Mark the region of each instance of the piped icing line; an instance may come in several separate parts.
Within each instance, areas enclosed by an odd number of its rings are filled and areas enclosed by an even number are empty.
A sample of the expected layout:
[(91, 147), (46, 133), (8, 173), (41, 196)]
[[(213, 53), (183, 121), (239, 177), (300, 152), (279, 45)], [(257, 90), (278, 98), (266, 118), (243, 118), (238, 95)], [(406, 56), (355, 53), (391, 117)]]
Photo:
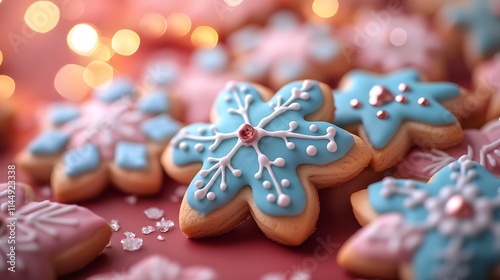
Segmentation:
[[(182, 165), (195, 161), (204, 161), (203, 166), (191, 183), (187, 191), (189, 205), (205, 215), (223, 205), (244, 185), (251, 185), (259, 208), (268, 214), (281, 215), (295, 215), (303, 209), (305, 201), (300, 195), (303, 191), (300, 181), (296, 175), (291, 175), (300, 161), (299, 156), (309, 158), (301, 161), (319, 164), (332, 162), (343, 156), (353, 146), (353, 138), (346, 132), (330, 124), (319, 122), (313, 123), (303, 120), (304, 116), (311, 112), (321, 104), (322, 96), (321, 90), (316, 82), (306, 80), (301, 83), (296, 82), (286, 86), (277, 93), (274, 98), (266, 103), (262, 102), (256, 88), (249, 84), (239, 83), (229, 83), (217, 101), (220, 116), (218, 123), (211, 125), (192, 125), (182, 129), (171, 142), (174, 148), (174, 163)], [(237, 168), (236, 164), (241, 165), (243, 161), (254, 161), (256, 167)], [(314, 143), (324, 145), (325, 152), (320, 153), (320, 148)], [(275, 154), (278, 150), (283, 151), (286, 156)], [(336, 138), (340, 133), (341, 143)], [(184, 159), (191, 154), (192, 159)], [(288, 157), (298, 157), (293, 160)]]
[(406, 120), (433, 125), (451, 125), (457, 122), (456, 118), (444, 107), (439, 102), (452, 99), (460, 96), (460, 89), (457, 85), (450, 83), (429, 83), (421, 81), (419, 72), (413, 69), (405, 69), (386, 75), (375, 75), (368, 72), (357, 70), (351, 71), (344, 79), (349, 79), (349, 86), (333, 91), (336, 109), (334, 123), (339, 126), (343, 127), (355, 124), (361, 124), (365, 131), (372, 146), (376, 149), (383, 149), (396, 134), (402, 122)]
[[(412, 231), (423, 235), (414, 242), (420, 244), (410, 251), (413, 277), (418, 279), (487, 279), (500, 256), (500, 221), (497, 214), (500, 209), (500, 179), (493, 175), (481, 165), (472, 161), (467, 156), (463, 156), (457, 161), (453, 161), (437, 173), (432, 181), (426, 184), (421, 182), (409, 180), (398, 180), (391, 178), (386, 178), (381, 182), (370, 185), (368, 189), (369, 199), (372, 209), (384, 216), (400, 213), (403, 223), (402, 232), (386, 232), (382, 235), (378, 235), (378, 226), (371, 228), (372, 233), (367, 235), (360, 234), (362, 241), (367, 238), (392, 239), (405, 235)], [(403, 244), (394, 241), (393, 244)], [(374, 224), (381, 223), (376, 220)]]

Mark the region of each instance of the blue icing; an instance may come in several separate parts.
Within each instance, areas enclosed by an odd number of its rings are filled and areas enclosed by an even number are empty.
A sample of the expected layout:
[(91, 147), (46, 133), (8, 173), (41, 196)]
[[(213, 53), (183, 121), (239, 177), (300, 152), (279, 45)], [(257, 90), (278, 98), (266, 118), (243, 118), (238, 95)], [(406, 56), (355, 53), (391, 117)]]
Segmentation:
[[(423, 183), (411, 180), (386, 179), (381, 182), (373, 184), (368, 187), (368, 194), (371, 207), (378, 213), (382, 214), (392, 212), (401, 213), (405, 219), (405, 227), (410, 229), (423, 230), (424, 235), (423, 240), (413, 254), (411, 261), (413, 269), (413, 279), (421, 280), (456, 279), (489, 279), (493, 268), (500, 262), (500, 233), (497, 229), (500, 225), (500, 180), (479, 164), (471, 161), (466, 157), (462, 158), (441, 169), (429, 183)], [(472, 216), (465, 218), (457, 218), (446, 212), (447, 202), (456, 195), (460, 196), (472, 206)], [(446, 222), (454, 221), (459, 225), (450, 231), (442, 228), (446, 218)], [(463, 225), (476, 221), (472, 226), (472, 232), (464, 231)], [(440, 216), (440, 220), (433, 223), (429, 218), (431, 214), (435, 217)], [(436, 208), (429, 208), (430, 199), (438, 203)], [(417, 197), (423, 198), (414, 202), (412, 206), (408, 205), (409, 201)], [(491, 222), (481, 223), (476, 219), (491, 219)], [(447, 251), (449, 257), (443, 257)], [(446, 196), (447, 191), (452, 194)], [(477, 202), (481, 201), (481, 207)]]
[(145, 145), (141, 144), (126, 142), (121, 142), (117, 143), (115, 150), (115, 157), (114, 162), (120, 167), (130, 169), (148, 169), (147, 149)]
[(141, 131), (145, 133), (148, 137), (150, 139), (154, 141), (160, 142), (165, 140), (173, 136), (181, 127), (180, 123), (173, 119), (167, 115), (164, 114), (157, 116), (146, 121), (141, 124)]
[(72, 105), (66, 104), (57, 104), (52, 107), (50, 113), (50, 122), (55, 125), (60, 125), (72, 120), (80, 116), (80, 113), (77, 107)]
[(212, 49), (199, 49), (193, 53), (195, 64), (197, 65), (202, 69), (206, 71), (215, 72), (222, 71), (228, 68), (229, 59), (226, 51), (222, 46), (218, 46)]
[(241, 51), (249, 51), (256, 48), (260, 43), (262, 41), (263, 37), (262, 31), (260, 27), (252, 25), (253, 26), (248, 26), (243, 28), (231, 35), (228, 39), (228, 41), (232, 47), (237, 49)]
[(100, 91), (96, 92), (96, 96), (102, 101), (109, 103), (113, 102), (121, 98), (128, 96), (132, 96), (134, 92), (134, 84), (129, 79), (125, 78), (115, 78), (108, 87)]
[(64, 149), (66, 145), (69, 140), (69, 136), (65, 133), (58, 131), (46, 131), (40, 135), (36, 138), (29, 144), (28, 149), (32, 154), (37, 155), (52, 155), (56, 154), (60, 152)]
[(338, 55), (340, 50), (338, 45), (337, 42), (331, 39), (322, 39), (318, 40), (315, 40), (313, 44), (311, 46), (309, 50), (310, 55), (315, 61), (319, 62), (323, 62), (326, 60), (330, 60), (334, 58), (334, 57)]
[[(302, 82), (291, 83), (282, 88), (269, 102), (263, 102), (256, 88), (250, 83), (236, 83), (220, 93), (215, 104), (219, 117), (217, 122), (212, 125), (199, 123), (190, 125), (182, 129), (171, 142), (174, 147), (172, 156), (175, 164), (181, 166), (197, 162), (203, 162), (202, 168), (193, 179), (187, 190), (187, 200), (190, 206), (205, 216), (229, 202), (243, 186), (250, 186), (257, 206), (266, 214), (276, 216), (295, 216), (303, 211), (307, 202), (302, 184), (296, 174), (297, 165), (306, 164), (327, 164), (338, 160), (348, 153), (355, 141), (351, 134), (327, 122), (315, 122), (303, 120), (305, 116), (316, 111), (323, 103), (323, 95), (318, 84), (312, 81), (305, 81), (305, 93), (300, 95)], [(246, 124), (259, 132), (259, 136), (246, 144), (239, 138), (240, 128)], [(315, 153), (306, 152), (311, 145)], [(333, 140), (337, 143), (338, 149), (333, 149)], [(268, 168), (264, 168), (266, 160), (270, 160)], [(260, 177), (255, 175), (259, 173), (259, 167), (263, 168)], [(289, 142), (288, 148), (283, 137)]]
[(139, 109), (145, 113), (154, 114), (159, 114), (167, 112), (169, 110), (170, 106), (169, 100), (165, 91), (160, 90), (153, 92), (149, 93), (146, 97), (141, 100), (139, 104)]
[(87, 144), (79, 148), (71, 150), (65, 153), (64, 157), (65, 171), (66, 175), (70, 177), (74, 177), (83, 173), (97, 169), (100, 163), (100, 156), (98, 148), (92, 144)]
[(482, 56), (486, 56), (500, 49), (500, 8), (493, 6), (496, 5), (500, 5), (497, 0), (476, 0), (470, 1), (469, 5), (461, 7), (457, 6), (449, 6), (445, 11), (445, 15), (450, 19), (451, 23), (462, 28), (467, 30), (472, 41), (472, 45), (476, 52)]
[(268, 66), (269, 68), (269, 63), (264, 61), (260, 61), (252, 60), (239, 65), (240, 71), (241, 71), (247, 76), (253, 79), (259, 79), (263, 77), (267, 72)]
[[(387, 145), (396, 133), (401, 123), (406, 120), (435, 125), (453, 125), (457, 119), (438, 102), (458, 97), (461, 89), (456, 85), (451, 83), (435, 83), (421, 82), (417, 70), (408, 69), (383, 76), (373, 75), (363, 71), (355, 70), (348, 73), (349, 87), (334, 91), (335, 106), (336, 108), (334, 124), (344, 127), (361, 122), (372, 146), (377, 149), (382, 149)], [(408, 103), (400, 103), (393, 100), (381, 106), (372, 106), (369, 102), (369, 93), (374, 85), (381, 85), (390, 91), (392, 96), (403, 95), (408, 99)], [(379, 110), (387, 111), (390, 116), (386, 119), (380, 119), (375, 116)], [(399, 91), (398, 86), (402, 83), (408, 85), (410, 89), (407, 93)], [(418, 104), (418, 98), (425, 97), (429, 102), (429, 106), (422, 106)], [(360, 100), (361, 104), (359, 108), (350, 107), (350, 102), (354, 99)]]
[(144, 78), (150, 85), (155, 86), (162, 86), (169, 85), (175, 82), (179, 77), (179, 72), (178, 68), (175, 64), (171, 63), (166, 63), (158, 62), (150, 64), (146, 69), (146, 73), (144, 74), (145, 78)]
[(277, 62), (277, 63), (274, 67), (276, 72), (279, 76), (284, 78), (286, 80), (293, 80), (304, 77), (306, 71), (305, 67), (306, 67), (302, 62), (293, 60), (281, 60)]

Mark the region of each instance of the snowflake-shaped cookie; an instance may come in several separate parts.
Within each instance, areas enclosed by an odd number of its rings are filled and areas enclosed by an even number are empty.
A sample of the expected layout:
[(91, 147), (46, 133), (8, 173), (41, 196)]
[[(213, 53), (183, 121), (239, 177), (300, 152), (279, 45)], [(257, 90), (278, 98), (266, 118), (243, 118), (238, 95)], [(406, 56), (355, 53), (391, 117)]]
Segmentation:
[(161, 87), (167, 89), (174, 95), (178, 96), (187, 106), (183, 117), (184, 123), (208, 122), (210, 117), (210, 106), (206, 104), (213, 104), (221, 88), (230, 80), (238, 80), (240, 76), (230, 70), (230, 61), (226, 49), (220, 45), (212, 49), (197, 49), (192, 54), (190, 60), (174, 57), (173, 55), (182, 56), (176, 52), (171, 52), (153, 59), (146, 68), (144, 76), (147, 85), (151, 87)]
[(421, 81), (419, 73), (411, 69), (406, 69), (384, 76), (380, 76), (357, 70), (351, 72), (342, 80), (340, 89), (334, 91), (335, 104), (336, 108), (334, 123), (358, 134), (365, 140), (372, 151), (373, 159), (371, 166), (376, 171), (382, 171), (396, 164), (405, 153), (415, 144), (422, 146), (437, 148), (446, 148), (460, 143), (463, 136), (460, 125), (454, 115), (448, 111), (447, 107), (451, 107), (461, 101), (462, 96), (460, 87), (451, 83), (430, 83)]
[[(481, 165), (470, 160), (466, 155), (442, 168), (429, 183), (407, 180), (398, 180), (387, 178), (368, 187), (367, 193), (370, 205), (353, 205), (358, 211), (365, 212), (371, 207), (383, 219), (377, 219), (350, 240), (340, 254), (340, 263), (352, 267), (349, 260), (362, 259), (366, 261), (373, 259), (375, 264), (396, 272), (397, 267), (409, 262), (410, 266), (402, 275), (402, 279), (417, 279), (421, 280), (434, 279), (497, 279), (499, 275), (494, 271), (500, 260), (500, 180)], [(370, 270), (364, 270), (364, 274), (370, 274)], [(387, 256), (378, 258), (382, 253)], [(374, 274), (369, 276), (382, 277)], [(369, 244), (379, 244), (373, 247)], [(363, 269), (361, 264), (357, 269)]]
[(161, 188), (162, 174), (159, 159), (161, 151), (181, 126), (167, 114), (176, 105), (170, 102), (168, 96), (162, 91), (151, 92), (142, 98), (135, 96), (133, 84), (126, 79), (117, 79), (108, 89), (96, 93), (94, 98), (79, 106), (64, 104), (54, 105), (50, 111), (48, 128), (32, 141), (27, 148), (19, 157), (19, 162), (33, 178), (47, 182), (50, 176), (54, 195), (57, 200), (65, 202), (78, 201), (96, 196), (111, 182), (124, 192), (139, 195), (156, 193)]
[(479, 163), (485, 167), (496, 176), (500, 176), (500, 121), (496, 121), (484, 126), (481, 130), (475, 129), (470, 129), (464, 130), (464, 139), (460, 144), (444, 150), (416, 148), (406, 155), (402, 161), (397, 166), (398, 177), (410, 177), (427, 181), (438, 171), (452, 162), (455, 161), (463, 155), (468, 155), (469, 158)]
[(477, 60), (485, 58), (500, 50), (500, 3), (496, 0), (476, 0), (468, 2), (464, 5), (449, 6), (444, 9), (443, 17), (453, 26), (465, 31), (464, 45), (470, 62), (476, 62)]
[(485, 117), (487, 121), (495, 119), (500, 117), (500, 51), (490, 59), (484, 62), (477, 67), (474, 72), (474, 77), (475, 87), (476, 91), (488, 91), (483, 95), (491, 95), (487, 109), (486, 115)]
[(23, 184), (0, 184), (0, 279), (54, 279), (58, 276), (78, 270), (98, 256), (105, 248), (111, 238), (111, 230), (105, 220), (86, 209), (75, 205), (67, 205), (48, 201), (36, 202), (31, 201), (33, 196), (31, 190)]
[[(263, 231), (274, 240), (287, 244), (301, 244), (311, 232), (317, 213), (311, 212), (311, 207), (317, 203), (315, 189), (310, 186), (330, 186), (354, 177), (366, 164), (370, 157), (358, 138), (331, 124), (312, 119), (326, 119), (332, 114), (324, 107), (331, 102), (330, 96), (324, 97), (326, 86), (310, 80), (292, 83), (280, 89), (272, 99), (267, 101), (271, 94), (262, 88), (246, 83), (229, 83), (214, 105), (219, 117), (213, 124), (194, 124), (182, 129), (173, 139), (164, 157), (164, 165), (169, 173), (180, 180), (191, 180), (181, 208), (180, 228), (189, 236), (198, 237), (219, 234), (228, 231), (248, 216), (247, 206), (231, 210), (235, 204), (249, 204), (252, 213)], [(289, 232), (273, 223), (284, 224), (295, 217), (300, 224), (306, 218), (310, 222), (295, 231), (305, 231), (302, 236), (292, 234), (293, 228)], [(354, 153), (358, 158), (347, 169), (334, 175), (340, 166), (351, 160)], [(230, 220), (224, 225), (214, 227), (210, 223), (219, 223), (221, 218)], [(207, 227), (204, 234), (197, 231), (196, 227)], [(313, 165), (323, 166), (312, 172)], [(310, 114), (311, 122), (303, 119)], [(198, 164), (192, 164), (202, 162), (201, 170)], [(190, 173), (181, 177), (182, 173)], [(196, 214), (196, 219), (190, 217)]]
[(287, 83), (297, 79), (310, 78), (321, 80), (329, 79), (344, 74), (347, 68), (347, 61), (342, 54), (341, 49), (330, 26), (326, 24), (300, 23), (298, 18), (291, 12), (279, 12), (271, 17), (266, 28), (251, 26), (242, 29), (234, 33), (228, 38), (229, 48), (237, 57), (236, 64), (236, 69), (248, 79), (256, 82), (267, 83), (276, 89)]
[(413, 67), (417, 69), (422, 73), (430, 80), (441, 80), (445, 75), (445, 62), (443, 54), (445, 50), (444, 42), (436, 31), (432, 30), (430, 25), (426, 18), (420, 15), (393, 15), (388, 23), (382, 26), (374, 32), (366, 34), (361, 38), (359, 34), (356, 30), (362, 30), (373, 20), (369, 13), (365, 13), (360, 18), (355, 26), (347, 29), (347, 33), (344, 37), (356, 47), (357, 54), (355, 58), (355, 66), (372, 71), (387, 73), (406, 67)]
[(203, 266), (192, 266), (184, 267), (160, 255), (153, 255), (143, 259), (136, 264), (130, 267), (130, 268), (127, 272), (117, 273), (117, 272), (106, 274), (101, 274), (90, 277), (88, 280), (138, 280), (136, 279), (145, 280), (193, 280), (191, 279), (200, 280), (214, 280), (218, 279), (218, 275), (212, 268)]

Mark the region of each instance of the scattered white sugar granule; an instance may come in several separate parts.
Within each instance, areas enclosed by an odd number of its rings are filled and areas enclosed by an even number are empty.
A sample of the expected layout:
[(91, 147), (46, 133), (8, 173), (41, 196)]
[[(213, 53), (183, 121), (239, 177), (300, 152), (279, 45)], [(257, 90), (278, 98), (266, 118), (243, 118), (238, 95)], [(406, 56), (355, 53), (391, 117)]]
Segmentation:
[(135, 205), (137, 203), (138, 199), (138, 197), (134, 195), (129, 195), (124, 198), (125, 202), (130, 205)]
[(112, 219), (109, 224), (110, 228), (111, 226), (112, 231), (117, 232), (120, 228), (120, 224), (119, 226), (118, 220)]
[(128, 251), (135, 251), (139, 250), (142, 246), (143, 244), (143, 240), (140, 238), (135, 238), (135, 234), (127, 231), (123, 234), (127, 237), (126, 238), (121, 240), (122, 246), (123, 246), (123, 250)]
[(143, 234), (147, 234), (146, 235), (151, 233), (155, 231), (155, 228), (152, 226), (148, 226), (146, 227), (142, 227), (141, 233), (142, 232)]
[(150, 207), (144, 211), (145, 215), (150, 219), (155, 220), (162, 218), (164, 214), (164, 210), (160, 209), (156, 207)]
[(162, 241), (164, 241), (165, 238), (161, 235), (158, 235), (157, 238), (157, 240)]
[(307, 271), (303, 270), (298, 270), (293, 272), (289, 279), (292, 280), (311, 280), (312, 278), (311, 274)]
[(112, 247), (111, 246), (111, 239), (106, 246), (106, 248)]
[(165, 232), (169, 231), (174, 225), (174, 222), (171, 220), (165, 220), (163, 217), (160, 221), (156, 222), (156, 226), (159, 231), (164, 233)]

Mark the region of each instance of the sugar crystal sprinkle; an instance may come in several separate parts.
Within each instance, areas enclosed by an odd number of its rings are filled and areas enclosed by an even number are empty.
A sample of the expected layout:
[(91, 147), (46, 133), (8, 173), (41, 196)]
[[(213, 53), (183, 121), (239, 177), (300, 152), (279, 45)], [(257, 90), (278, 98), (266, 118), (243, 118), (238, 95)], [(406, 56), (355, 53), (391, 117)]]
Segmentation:
[(150, 219), (155, 220), (162, 218), (164, 214), (164, 210), (160, 209), (156, 207), (150, 207), (144, 211), (145, 215)]
[(165, 237), (161, 235), (158, 235), (157, 238), (157, 240), (162, 241), (164, 241)]
[(124, 198), (125, 202), (130, 205), (134, 205), (137, 204), (138, 198), (137, 196), (133, 195), (129, 195)]
[(119, 226), (118, 220), (112, 219), (109, 224), (110, 228), (111, 226), (112, 231), (117, 232), (120, 228), (120, 224)]
[(143, 234), (147, 234), (146, 235), (151, 233), (155, 231), (155, 228), (152, 226), (148, 226), (146, 227), (142, 227), (141, 233), (142, 232)]
[(121, 240), (122, 246), (123, 246), (123, 250), (128, 251), (135, 251), (139, 250), (142, 246), (143, 244), (143, 240), (140, 238), (135, 238), (135, 234), (127, 231), (123, 234), (127, 237), (126, 238)]
[(164, 233), (165, 232), (169, 231), (174, 225), (174, 222), (171, 220), (165, 220), (163, 217), (160, 221), (156, 222), (156, 226), (159, 231)]

